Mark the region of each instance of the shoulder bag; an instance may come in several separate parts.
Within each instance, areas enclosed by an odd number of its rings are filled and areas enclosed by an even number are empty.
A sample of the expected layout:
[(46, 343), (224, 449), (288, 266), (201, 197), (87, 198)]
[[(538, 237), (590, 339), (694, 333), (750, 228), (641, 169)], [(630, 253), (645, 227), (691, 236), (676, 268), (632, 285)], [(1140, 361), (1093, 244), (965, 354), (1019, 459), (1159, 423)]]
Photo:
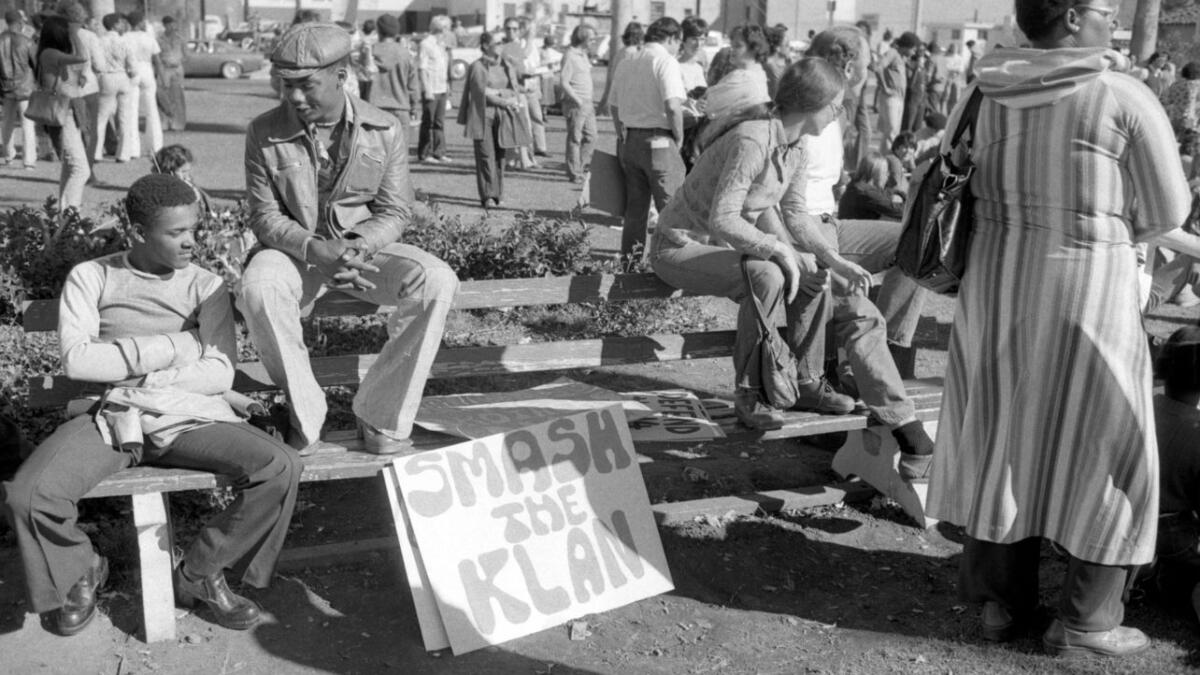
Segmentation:
[(795, 356), (789, 347), (780, 336), (775, 326), (767, 319), (765, 310), (753, 290), (747, 264), (747, 257), (742, 257), (741, 267), (760, 328), (761, 336), (752, 354), (748, 368), (759, 367), (762, 393), (766, 401), (775, 409), (786, 410), (796, 405), (799, 395), (799, 387), (797, 379), (797, 365)]
[(71, 99), (66, 95), (59, 93), (59, 85), (62, 77), (56, 74), (54, 84), (48, 89), (42, 87), (40, 73), (41, 66), (40, 61), (35, 76), (39, 85), (31, 95), (25, 113), (25, 117), (39, 124), (54, 127), (61, 127), (66, 123), (68, 115), (72, 114), (71, 105)]
[(940, 294), (955, 295), (965, 271), (974, 221), (974, 197), (970, 189), (970, 182), (975, 170), (970, 154), (982, 93), (976, 88), (966, 105), (948, 150), (933, 159), (917, 184), (910, 188), (903, 219), (903, 228), (897, 244), (896, 263), (903, 272), (922, 286)]

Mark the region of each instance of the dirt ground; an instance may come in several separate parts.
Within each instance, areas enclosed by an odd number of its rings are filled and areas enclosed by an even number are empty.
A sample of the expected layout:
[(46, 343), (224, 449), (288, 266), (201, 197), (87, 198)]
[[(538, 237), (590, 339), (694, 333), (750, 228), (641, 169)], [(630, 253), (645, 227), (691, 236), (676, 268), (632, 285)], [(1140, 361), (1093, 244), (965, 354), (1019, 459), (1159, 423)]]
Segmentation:
[[(269, 591), (251, 593), (267, 609), (270, 619), (252, 631), (238, 633), (219, 628), (200, 615), (179, 610), (178, 641), (148, 645), (139, 640), (140, 608), (132, 525), (126, 516), (107, 523), (85, 515), (82, 522), (114, 564), (114, 576), (94, 625), (70, 640), (49, 635), (25, 609), (17, 550), (11, 532), (0, 528), (0, 673), (407, 673), (524, 675), (702, 673), (1003, 673), (1192, 672), (1200, 665), (1196, 619), (1159, 598), (1138, 593), (1129, 606), (1127, 622), (1153, 636), (1152, 649), (1128, 661), (1061, 661), (1043, 655), (1036, 635), (999, 647), (981, 640), (976, 607), (959, 602), (955, 592), (960, 535), (952, 525), (921, 530), (888, 502), (876, 499), (791, 513), (737, 517), (712, 516), (660, 529), (676, 591), (599, 615), (585, 616), (588, 634), (574, 641), (563, 626), (456, 658), (448, 652), (424, 652), (410, 598), (393, 552), (373, 551), (347, 556), (332, 565), (286, 565)], [(745, 442), (716, 451), (652, 452), (641, 465), (652, 503), (831, 483), (830, 451), (797, 441)], [(223, 199), (240, 191), (241, 121), (272, 104), (263, 81), (231, 83), (190, 80), (188, 94), (195, 123), (187, 133), (168, 135), (168, 142), (185, 141), (199, 156), (199, 182)], [(305, 485), (288, 546), (310, 546), (385, 537), (391, 520), (380, 480)], [(727, 362), (710, 360), (571, 373), (579, 379), (620, 390), (686, 386), (703, 395), (728, 396), (732, 372)], [(414, 167), (415, 184), (453, 213), (476, 214), (469, 148), (448, 118), (451, 151), (462, 163), (444, 168)], [(559, 214), (575, 200), (572, 188), (555, 170), (553, 160), (546, 171), (514, 175), (509, 183), (512, 207)], [(917, 376), (940, 376), (953, 302), (938, 298), (928, 310), (918, 337)], [(1, 174), (0, 206), (35, 202), (52, 187), (55, 170), (46, 165), (26, 175)], [(106, 162), (99, 175), (111, 188), (100, 188), (92, 199), (117, 196), (141, 171)], [(1043, 603), (1052, 606), (1063, 563), (1049, 548), (1043, 552)], [(1149, 327), (1159, 336), (1198, 316), (1196, 310), (1169, 310)], [(616, 234), (601, 215), (586, 214), (601, 247), (616, 245)], [(551, 118), (551, 148), (562, 148), (562, 119)], [(701, 468), (708, 480), (688, 480), (684, 468)], [(555, 377), (547, 374), (522, 380), (520, 386)]]

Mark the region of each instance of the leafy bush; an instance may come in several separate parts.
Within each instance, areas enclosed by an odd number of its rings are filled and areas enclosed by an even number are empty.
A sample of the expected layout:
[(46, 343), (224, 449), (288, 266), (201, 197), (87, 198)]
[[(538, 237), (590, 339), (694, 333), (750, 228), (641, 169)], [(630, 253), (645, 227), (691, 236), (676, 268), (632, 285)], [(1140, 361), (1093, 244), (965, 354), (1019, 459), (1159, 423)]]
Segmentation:
[[(97, 218), (85, 218), (72, 208), (61, 215), (50, 197), (41, 210), (21, 207), (0, 213), (0, 316), (13, 317), (24, 301), (58, 297), (69, 270), (81, 262), (129, 248), (132, 232), (122, 201), (105, 207)], [(196, 234), (196, 263), (221, 275), (232, 285), (240, 277), (244, 254), (255, 241), (246, 224), (245, 205), (239, 202), (234, 208), (212, 213)]]
[(468, 221), (458, 216), (444, 216), (432, 203), (406, 227), (402, 241), (421, 248), (445, 261), (462, 280), (506, 279), (585, 274), (598, 272), (605, 264), (592, 258), (586, 226), (541, 218), (529, 213), (519, 214), (512, 225), (499, 230), (485, 218)]

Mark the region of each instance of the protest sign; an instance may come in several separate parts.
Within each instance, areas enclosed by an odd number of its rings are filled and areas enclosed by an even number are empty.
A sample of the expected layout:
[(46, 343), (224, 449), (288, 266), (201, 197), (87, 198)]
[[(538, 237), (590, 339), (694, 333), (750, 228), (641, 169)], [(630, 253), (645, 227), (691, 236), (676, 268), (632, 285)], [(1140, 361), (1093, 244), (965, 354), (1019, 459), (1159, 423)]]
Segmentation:
[(693, 393), (687, 390), (679, 389), (643, 392), (630, 392), (623, 395), (646, 406), (653, 414), (628, 422), (634, 442), (699, 441), (723, 438), (724, 434), (719, 425), (711, 420), (704, 405)]
[(406, 514), (453, 653), (459, 654), (542, 630), (586, 614), (604, 611), (673, 589), (671, 578), (621, 408), (617, 405), (567, 416), (509, 432), (395, 460), (394, 464)]
[(428, 430), (474, 439), (525, 427), (583, 410), (599, 409), (617, 403), (623, 404), (626, 418), (631, 421), (650, 415), (649, 408), (616, 392), (575, 381), (568, 378), (560, 378), (552, 382), (528, 389), (510, 392), (478, 393), (427, 397), (422, 400), (415, 423)]

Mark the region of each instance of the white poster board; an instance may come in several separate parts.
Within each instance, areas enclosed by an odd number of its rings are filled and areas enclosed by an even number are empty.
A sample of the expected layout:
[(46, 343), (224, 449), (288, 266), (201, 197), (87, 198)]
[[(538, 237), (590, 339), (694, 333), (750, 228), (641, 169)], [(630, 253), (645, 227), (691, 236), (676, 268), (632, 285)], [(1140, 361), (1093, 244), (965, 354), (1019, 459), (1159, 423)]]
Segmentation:
[(581, 411), (599, 409), (617, 403), (623, 405), (627, 419), (633, 421), (652, 414), (648, 407), (619, 393), (566, 378), (560, 378), (552, 382), (527, 389), (509, 392), (479, 393), (426, 397), (422, 400), (415, 423), (428, 430), (474, 439), (522, 428)]
[(629, 422), (631, 436), (635, 442), (703, 441), (725, 437), (720, 425), (710, 419), (707, 409), (695, 394), (688, 390), (677, 389), (641, 392), (630, 392), (622, 395), (646, 406), (653, 414)]
[(620, 405), (600, 409), (581, 412), (517, 430), (394, 460), (404, 505), (452, 650), (459, 654), (536, 632), (589, 613), (603, 612), (674, 588)]

